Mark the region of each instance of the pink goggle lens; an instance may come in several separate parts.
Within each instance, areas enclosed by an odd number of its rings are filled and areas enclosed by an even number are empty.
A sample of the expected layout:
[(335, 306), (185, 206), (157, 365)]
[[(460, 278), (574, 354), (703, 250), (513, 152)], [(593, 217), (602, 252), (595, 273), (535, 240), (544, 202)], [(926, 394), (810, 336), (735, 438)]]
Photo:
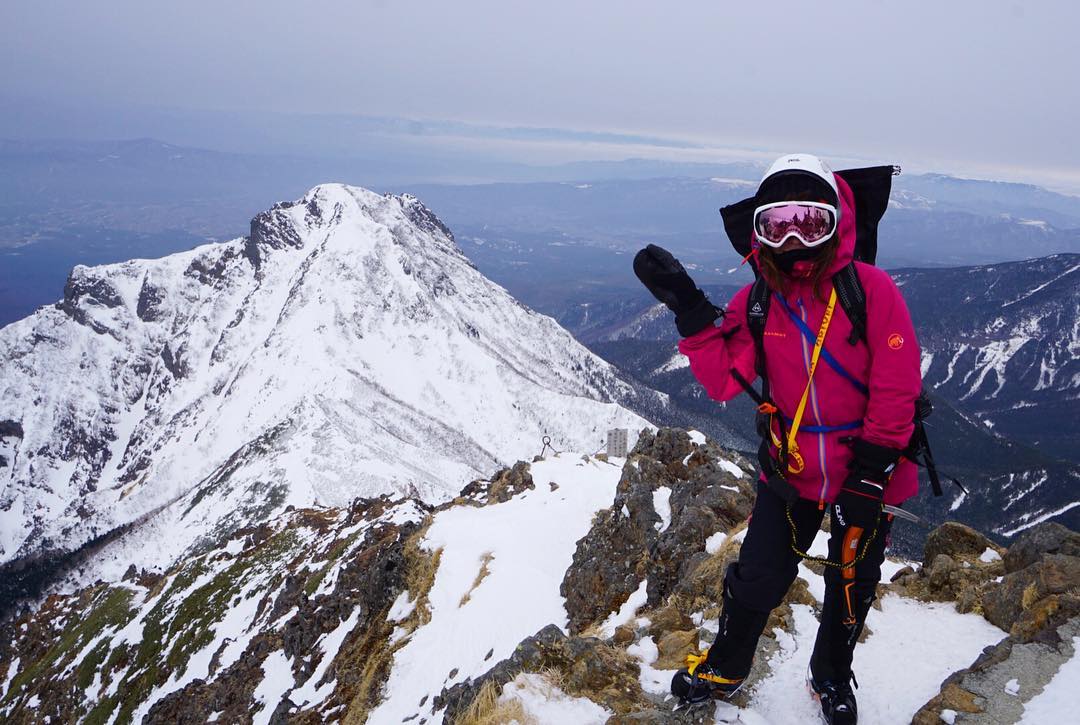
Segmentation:
[(794, 202), (759, 210), (754, 216), (754, 231), (762, 242), (779, 247), (787, 237), (793, 233), (799, 236), (804, 244), (813, 245), (821, 242), (828, 238), (835, 230), (836, 214), (831, 208)]

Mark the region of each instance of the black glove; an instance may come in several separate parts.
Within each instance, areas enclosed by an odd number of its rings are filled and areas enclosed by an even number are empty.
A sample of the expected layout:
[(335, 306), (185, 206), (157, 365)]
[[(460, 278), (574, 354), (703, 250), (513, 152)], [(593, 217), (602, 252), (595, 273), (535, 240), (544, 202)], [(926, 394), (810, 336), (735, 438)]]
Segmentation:
[(719, 313), (705, 295), (695, 284), (679, 261), (663, 248), (652, 244), (638, 252), (633, 263), (634, 272), (639, 279), (659, 301), (667, 306), (676, 316), (676, 325), (681, 336), (687, 337), (697, 333), (709, 326), (719, 317)]
[(859, 438), (853, 438), (851, 444), (854, 456), (849, 466), (850, 472), (833, 505), (833, 520), (844, 527), (853, 526), (865, 529), (873, 529), (881, 512), (886, 483), (902, 454), (899, 450), (871, 443)]

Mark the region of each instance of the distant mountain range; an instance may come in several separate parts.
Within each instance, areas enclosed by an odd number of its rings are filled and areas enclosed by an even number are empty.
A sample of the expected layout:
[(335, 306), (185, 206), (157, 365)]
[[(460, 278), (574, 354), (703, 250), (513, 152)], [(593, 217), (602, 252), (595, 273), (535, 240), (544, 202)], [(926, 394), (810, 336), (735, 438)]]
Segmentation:
[[(1, 140), (0, 144), (0, 327), (58, 299), (69, 269), (76, 264), (105, 264), (184, 251), (205, 242), (232, 238), (245, 233), (243, 222), (281, 198), (295, 198), (320, 181), (334, 179), (394, 193), (409, 192), (423, 199), (455, 230), (462, 249), (487, 276), (511, 289), (525, 303), (548, 313), (569, 300), (593, 301), (607, 290), (621, 295), (635, 286), (625, 256), (649, 241), (667, 246), (695, 270), (702, 284), (737, 283), (748, 279), (724, 237), (717, 208), (752, 193), (762, 169), (755, 163), (683, 163), (643, 159), (576, 162), (542, 166), (461, 158), (431, 151), (440, 131), (478, 135), (478, 130), (372, 119), (349, 127), (369, 141), (340, 153), (320, 155), (279, 145), (274, 153), (233, 153), (145, 139), (103, 141)], [(882, 232), (891, 240), (880, 261), (889, 266), (953, 266), (1080, 251), (1080, 199), (1030, 185), (961, 179), (937, 174), (899, 176)], [(497, 137), (521, 141), (519, 131), (487, 129)], [(533, 139), (550, 140), (558, 136), (531, 131)]]
[[(1066, 453), (1080, 445), (1080, 366), (1076, 352), (1080, 349), (1080, 254), (1061, 254), (1027, 261), (951, 269), (903, 269), (892, 273), (903, 289), (923, 347), (924, 378), (938, 407), (929, 424), (938, 463), (968, 484), (970, 497), (950, 487), (943, 502), (922, 498), (914, 507), (933, 521), (952, 515), (1006, 537), (1045, 517), (1074, 526), (1080, 525), (1080, 463)], [(710, 424), (750, 435), (749, 449), (757, 446), (752, 432), (753, 406), (745, 396), (721, 405), (707, 398), (675, 347), (677, 338), (670, 313), (643, 292), (624, 300), (569, 305), (557, 319), (604, 357), (644, 384), (670, 394), (674, 406), (694, 412), (694, 424), (708, 432)], [(737, 288), (707, 288), (711, 298), (722, 305)]]

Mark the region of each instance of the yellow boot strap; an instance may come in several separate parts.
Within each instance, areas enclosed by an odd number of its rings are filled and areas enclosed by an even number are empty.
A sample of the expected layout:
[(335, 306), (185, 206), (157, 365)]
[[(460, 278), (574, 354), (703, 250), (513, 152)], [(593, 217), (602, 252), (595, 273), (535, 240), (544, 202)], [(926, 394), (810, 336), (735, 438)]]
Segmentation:
[(704, 672), (700, 673), (696, 673), (697, 667), (707, 659), (708, 648), (702, 654), (698, 655), (688, 654), (686, 659), (689, 674), (697, 677), (702, 680), (723, 685), (737, 684), (742, 681), (742, 678), (734, 679), (730, 679)]

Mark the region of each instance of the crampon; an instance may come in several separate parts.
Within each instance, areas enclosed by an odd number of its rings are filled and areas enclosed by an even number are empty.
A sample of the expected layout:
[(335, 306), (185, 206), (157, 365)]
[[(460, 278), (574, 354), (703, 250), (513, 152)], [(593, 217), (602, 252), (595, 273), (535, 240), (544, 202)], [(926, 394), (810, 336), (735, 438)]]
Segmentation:
[(706, 662), (708, 649), (701, 655), (687, 655), (687, 667), (676, 672), (671, 682), (671, 692), (679, 701), (674, 709), (678, 710), (717, 699), (729, 699), (743, 686), (744, 678), (733, 679), (723, 677)]

